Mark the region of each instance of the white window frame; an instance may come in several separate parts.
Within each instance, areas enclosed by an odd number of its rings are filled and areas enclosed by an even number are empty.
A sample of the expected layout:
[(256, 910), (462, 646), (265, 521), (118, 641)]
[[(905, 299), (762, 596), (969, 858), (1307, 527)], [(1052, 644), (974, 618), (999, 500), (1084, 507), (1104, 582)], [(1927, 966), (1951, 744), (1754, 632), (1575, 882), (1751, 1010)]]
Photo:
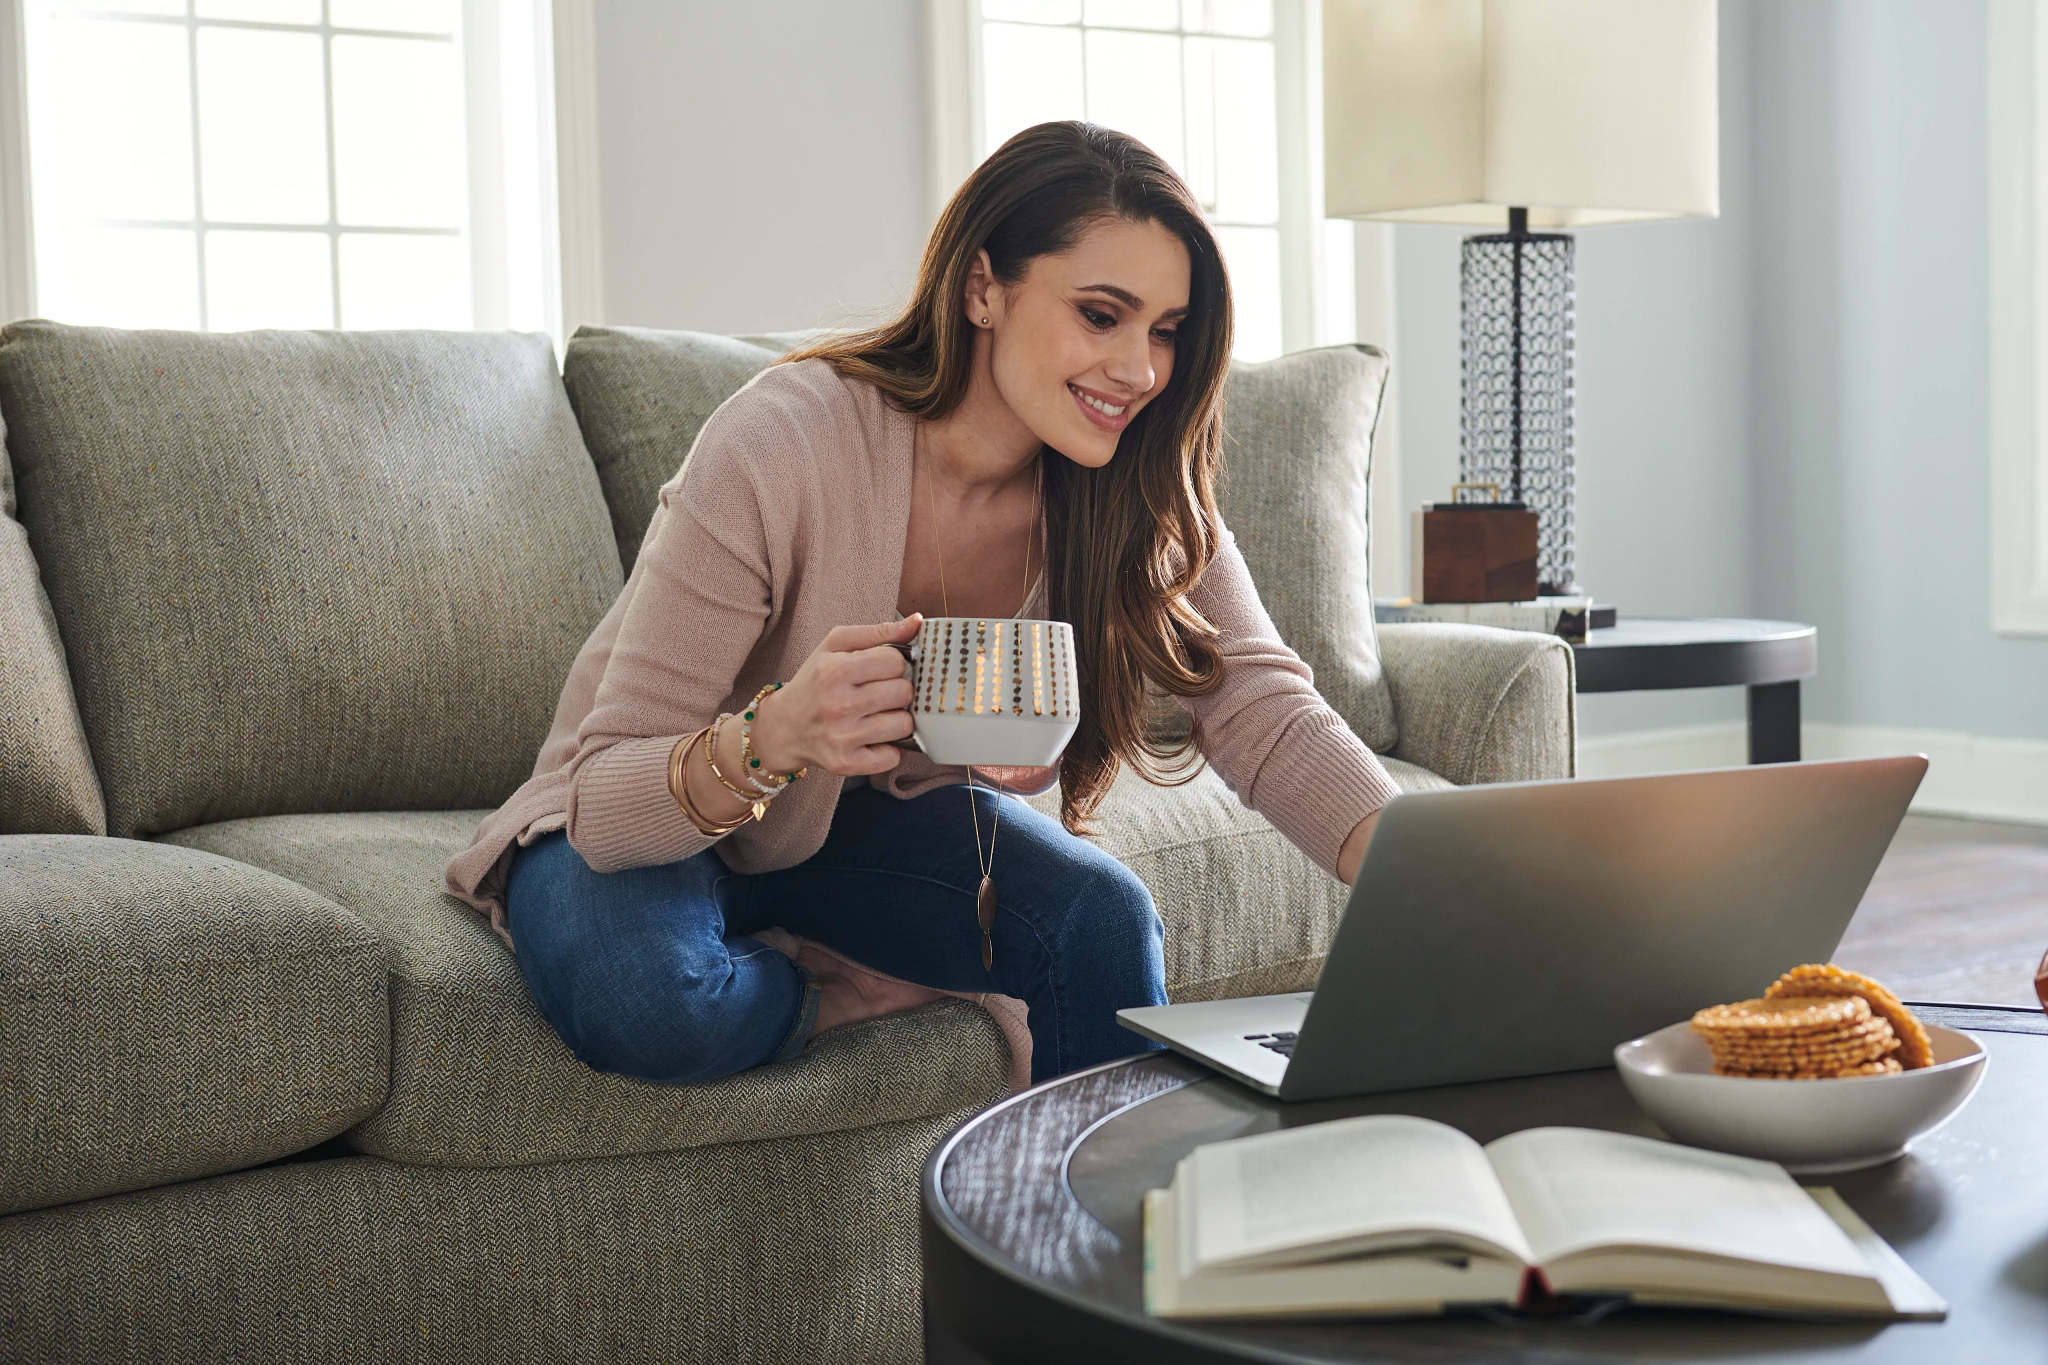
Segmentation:
[[(1346, 286), (1352, 280), (1350, 261), (1331, 258), (1322, 225), (1323, 179), (1321, 131), (1320, 0), (1273, 0), (1280, 212), (1277, 225), (1280, 250), (1282, 351), (1287, 352), (1354, 339), (1356, 323), (1349, 287), (1332, 290), (1319, 287), (1333, 275)], [(933, 218), (986, 152), (979, 0), (927, 0), (929, 78), (932, 106), (929, 171), (931, 210)]]
[(2001, 635), (2048, 636), (2048, 198), (2048, 0), (1992, 0), (1989, 10), (1989, 112), (1991, 565), (1993, 627)]
[[(474, 328), (485, 330), (538, 323), (560, 345), (576, 325), (602, 321), (604, 291), (598, 170), (594, 0), (535, 0), (532, 34), (508, 34), (499, 0), (462, 0), (462, 35), (470, 189), (467, 230), (470, 242)], [(33, 224), (26, 101), (25, 9), (23, 0), (0, 0), (0, 322), (36, 314)], [(516, 160), (534, 177), (540, 203), (556, 207), (538, 214), (542, 316), (513, 316), (509, 222), (519, 190), (508, 170)], [(503, 92), (529, 87), (536, 92), (533, 126), (521, 137), (500, 107)], [(523, 72), (506, 64), (532, 62)]]

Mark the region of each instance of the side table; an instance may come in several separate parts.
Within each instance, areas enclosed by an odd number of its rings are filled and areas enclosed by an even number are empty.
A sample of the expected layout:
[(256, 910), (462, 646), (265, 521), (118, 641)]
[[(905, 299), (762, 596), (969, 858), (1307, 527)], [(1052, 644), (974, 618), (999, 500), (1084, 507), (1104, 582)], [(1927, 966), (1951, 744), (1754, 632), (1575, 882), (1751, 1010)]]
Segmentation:
[(1578, 692), (1586, 693), (1740, 685), (1748, 687), (1749, 761), (1753, 763), (1790, 762), (1800, 759), (1800, 681), (1817, 672), (1817, 628), (1806, 623), (1734, 618), (1622, 618), (1615, 626), (1591, 631), (1586, 642), (1575, 646)]
[(1142, 1311), (1141, 1194), (1169, 1183), (1176, 1161), (1200, 1144), (1362, 1113), (1414, 1113), (1448, 1122), (1482, 1142), (1528, 1127), (1557, 1123), (1663, 1136), (1628, 1096), (1612, 1068), (1291, 1105), (1258, 1094), (1173, 1054), (1152, 1053), (1043, 1083), (972, 1118), (934, 1151), (922, 1178), (923, 1295), (929, 1365), (1250, 1362), (1600, 1362), (1757, 1362), (1882, 1365), (2041, 1359), (2048, 1327), (2048, 1020), (2038, 1011), (1981, 1006), (1915, 1005), (1924, 1020), (1974, 1032), (1989, 1052), (1989, 1067), (1975, 1098), (1944, 1128), (1919, 1140), (1902, 1159), (1870, 1170), (1824, 1177), (1951, 1305), (1943, 1323), (1800, 1322), (1695, 1311), (1631, 1308), (1594, 1324), (1494, 1323), (1465, 1318), (1382, 1321), (1163, 1321)]

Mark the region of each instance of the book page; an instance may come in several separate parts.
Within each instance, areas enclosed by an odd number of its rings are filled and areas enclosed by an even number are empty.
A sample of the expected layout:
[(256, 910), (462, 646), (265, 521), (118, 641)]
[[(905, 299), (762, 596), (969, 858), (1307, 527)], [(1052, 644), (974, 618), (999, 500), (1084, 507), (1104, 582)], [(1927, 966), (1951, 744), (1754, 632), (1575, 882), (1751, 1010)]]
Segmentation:
[(1477, 1143), (1449, 1125), (1410, 1116), (1380, 1115), (1322, 1123), (1197, 1148), (1183, 1163), (1175, 1181), (1183, 1202), (1182, 1240), (1189, 1273), (1226, 1265), (1273, 1264), (1409, 1246), (1457, 1246), (1526, 1263), (1529, 1251), (1498, 1178)]
[(1641, 1137), (1587, 1129), (1537, 1128), (1496, 1140), (1485, 1149), (1539, 1264), (1602, 1246), (1656, 1248), (1861, 1277), (1870, 1275), (1867, 1262), (1841, 1228), (1776, 1164)]

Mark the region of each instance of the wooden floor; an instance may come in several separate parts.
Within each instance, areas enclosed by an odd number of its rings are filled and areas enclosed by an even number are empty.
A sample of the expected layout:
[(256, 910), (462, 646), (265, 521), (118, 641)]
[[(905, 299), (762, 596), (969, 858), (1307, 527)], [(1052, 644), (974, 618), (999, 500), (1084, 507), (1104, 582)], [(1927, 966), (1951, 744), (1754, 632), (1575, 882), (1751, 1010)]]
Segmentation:
[(1907, 1000), (2037, 1005), (2033, 976), (2048, 946), (2048, 828), (1909, 815), (1892, 844), (1834, 960), (1877, 979)]

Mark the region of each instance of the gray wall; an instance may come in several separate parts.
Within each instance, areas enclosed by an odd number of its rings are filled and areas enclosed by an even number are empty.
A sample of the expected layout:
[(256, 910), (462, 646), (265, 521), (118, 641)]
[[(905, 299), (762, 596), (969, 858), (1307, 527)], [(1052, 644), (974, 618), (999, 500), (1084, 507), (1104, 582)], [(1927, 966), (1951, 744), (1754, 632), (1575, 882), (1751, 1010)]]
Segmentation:
[(927, 227), (925, 72), (919, 0), (607, 0), (595, 7), (607, 322), (725, 332), (800, 329), (883, 311), (908, 292)]
[(2048, 640), (1999, 637), (1990, 628), (1989, 535), (1986, 14), (1981, 0), (1802, 0), (1759, 5), (1753, 46), (1757, 130), (1754, 167), (1759, 201), (1754, 364), (1757, 609), (1821, 623), (1823, 673), (1810, 690), (1809, 715), (1853, 724), (1943, 728), (1999, 737), (2048, 738)]
[[(1586, 590), (1635, 614), (1746, 615), (1753, 604), (1750, 339), (1755, 209), (1750, 183), (1750, 10), (1743, 0), (1722, 0), (1721, 71), (1721, 214), (1716, 220), (1594, 228), (1577, 234), (1576, 389), (1579, 578)], [(1401, 385), (1403, 492), (1410, 504), (1447, 498), (1456, 475), (1459, 437), (1458, 246), (1465, 229), (1401, 225), (1397, 245), (1398, 336), (1392, 350)], [(1740, 690), (1591, 696), (1582, 700), (1581, 723), (1588, 734), (1740, 718), (1744, 711)]]

